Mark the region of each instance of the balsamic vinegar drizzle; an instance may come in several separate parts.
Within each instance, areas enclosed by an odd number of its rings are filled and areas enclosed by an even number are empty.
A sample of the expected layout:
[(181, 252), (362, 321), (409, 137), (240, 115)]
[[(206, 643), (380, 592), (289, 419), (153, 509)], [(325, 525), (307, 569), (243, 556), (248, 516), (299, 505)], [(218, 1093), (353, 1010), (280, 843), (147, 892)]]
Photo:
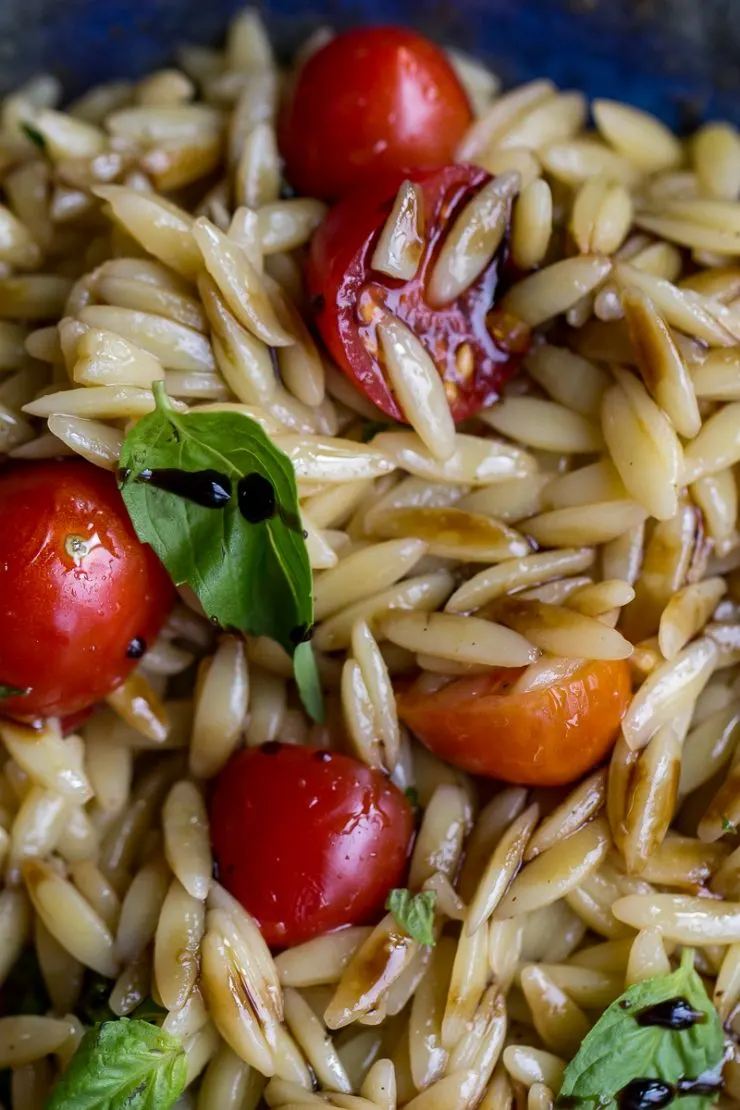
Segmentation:
[[(224, 508), (232, 498), (232, 483), (230, 477), (212, 469), (191, 472), (175, 468), (145, 468), (136, 475), (136, 480), (184, 498), (206, 508)], [(238, 510), (248, 523), (257, 524), (278, 515), (288, 529), (307, 535), (297, 514), (288, 511), (278, 504), (272, 483), (260, 473), (253, 472), (240, 479), (237, 485)], [(131, 478), (131, 468), (119, 468), (117, 476), (122, 486)]]
[[(626, 1084), (615, 1097), (620, 1110), (659, 1110), (684, 1096), (712, 1096), (721, 1093), (723, 1085), (721, 1076), (714, 1072), (707, 1072), (695, 1079), (685, 1078), (679, 1079), (675, 1086), (654, 1078), (637, 1078)], [(559, 1110), (576, 1110), (581, 1105), (593, 1107), (599, 1101), (591, 1097), (571, 1095), (559, 1097), (555, 1103)], [(676, 1105), (676, 1110), (680, 1110), (680, 1100)]]
[(222, 508), (228, 503), (232, 495), (231, 478), (212, 469), (190, 472), (175, 468), (143, 469), (137, 476), (137, 481), (143, 482), (191, 501), (205, 508)]
[(705, 1022), (707, 1016), (704, 1012), (695, 1010), (685, 997), (675, 997), (646, 1008), (634, 1015), (637, 1022), (640, 1026), (655, 1026), (676, 1031), (686, 1030), (696, 1024)]
[(237, 485), (237, 494), (239, 510), (248, 523), (256, 524), (273, 517), (277, 510), (277, 505), (274, 487), (269, 480), (257, 472), (253, 472), (240, 479)]
[(619, 1092), (617, 1099), (620, 1110), (657, 1110), (668, 1105), (674, 1098), (674, 1087), (657, 1079), (634, 1079)]

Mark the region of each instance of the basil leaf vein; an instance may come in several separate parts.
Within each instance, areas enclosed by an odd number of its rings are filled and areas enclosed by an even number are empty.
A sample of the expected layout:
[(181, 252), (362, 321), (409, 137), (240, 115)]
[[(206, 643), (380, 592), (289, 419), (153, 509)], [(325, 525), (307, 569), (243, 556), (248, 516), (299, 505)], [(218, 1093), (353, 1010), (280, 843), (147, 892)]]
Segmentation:
[[(566, 1105), (575, 1104), (607, 1110), (617, 1107), (619, 1092), (631, 1081), (641, 1079), (657, 1079), (673, 1087), (681, 1080), (688, 1081), (719, 1073), (724, 1053), (724, 1036), (720, 1020), (693, 965), (693, 952), (685, 949), (679, 969), (669, 975), (651, 978), (634, 985), (609, 1006), (585, 1038), (576, 1056), (566, 1067), (559, 1098)], [(638, 1023), (637, 1016), (660, 1003), (684, 998), (693, 1009), (704, 1016), (688, 1027), (680, 1030)], [(687, 1095), (680, 1097), (681, 1110), (701, 1110), (716, 1100), (718, 1094)]]
[[(273, 638), (295, 657), (296, 681), (307, 709), (316, 720), (324, 719), (321, 687), (311, 647), (300, 642), (313, 623), (313, 592), (311, 568), (301, 524), (295, 475), (290, 460), (273, 443), (257, 423), (242, 413), (226, 411), (179, 413), (170, 404), (162, 382), (154, 384), (155, 410), (142, 418), (127, 435), (121, 451), (121, 492), (138, 537), (151, 545), (177, 585), (187, 584), (194, 590), (208, 616), (223, 627)], [(170, 471), (185, 475), (209, 470), (220, 472), (233, 488), (229, 502), (217, 508), (206, 507), (171, 489), (159, 488), (145, 472)], [(240, 510), (238, 488), (240, 480), (256, 474), (269, 483), (275, 497), (275, 513), (255, 523), (247, 520)]]
[(184, 1089), (187, 1075), (187, 1059), (180, 1041), (156, 1026), (144, 1021), (121, 1018), (115, 1021), (106, 1022), (89, 1031), (83, 1038), (69, 1065), (56, 1086), (46, 1106), (46, 1110), (169, 1110)]

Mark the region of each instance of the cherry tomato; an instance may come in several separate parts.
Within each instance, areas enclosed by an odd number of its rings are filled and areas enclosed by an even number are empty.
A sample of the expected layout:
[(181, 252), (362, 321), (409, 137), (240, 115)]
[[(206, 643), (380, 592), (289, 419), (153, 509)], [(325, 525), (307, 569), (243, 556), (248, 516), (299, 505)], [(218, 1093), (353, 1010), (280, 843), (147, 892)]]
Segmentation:
[(431, 693), (422, 679), (398, 694), (399, 717), (434, 754), (468, 772), (522, 785), (553, 786), (572, 782), (597, 765), (607, 755), (618, 735), (620, 722), (631, 699), (630, 671), (626, 661), (595, 661), (584, 664), (577, 672), (540, 690), (512, 694), (511, 687), (523, 671), (516, 669), (496, 669), (489, 674), (456, 680)]
[(0, 702), (2, 712), (27, 718), (76, 714), (104, 697), (126, 677), (149, 642), (157, 635), (174, 599), (174, 587), (151, 549), (138, 541), (112, 474), (82, 461), (49, 461), (10, 466), (0, 473), (0, 683), (30, 691)]
[(89, 718), (93, 714), (94, 706), (87, 706), (89, 707), (63, 717), (60, 722), (60, 727), (63, 737), (75, 733)]
[(431, 166), (450, 161), (472, 118), (468, 97), (444, 53), (425, 37), (403, 28), (379, 27), (352, 30), (338, 35), (308, 59), (298, 76), (280, 119), (279, 140), (289, 182), (300, 192), (310, 196), (335, 198), (366, 178), (368, 174), (414, 166)]
[(217, 780), (210, 807), (211, 835), (221, 883), (258, 919), (267, 943), (276, 947), (290, 946), (342, 926), (371, 922), (380, 918), (389, 889), (400, 884), (404, 873), (413, 829), (412, 810), (403, 795), (382, 774), (346, 756), (310, 748), (274, 743), (236, 753)]
[(485, 171), (468, 165), (450, 165), (434, 171), (411, 171), (405, 176), (422, 187), (425, 216), (425, 244), (415, 278), (403, 282), (370, 268), (374, 249), (403, 177), (387, 175), (346, 196), (329, 213), (312, 240), (307, 275), (318, 328), (336, 363), (370, 400), (392, 419), (405, 420), (387, 379), (379, 352), (377, 325), (384, 309), (392, 311), (414, 332), (433, 359), (443, 379), (454, 420), (460, 421), (496, 400), (504, 382), (515, 372), (529, 344), (530, 329), (492, 309), (505, 253), (501, 248), (476, 280), (458, 298), (438, 309), (428, 303), (426, 291), (432, 269), (447, 231), (466, 202), (492, 178)]

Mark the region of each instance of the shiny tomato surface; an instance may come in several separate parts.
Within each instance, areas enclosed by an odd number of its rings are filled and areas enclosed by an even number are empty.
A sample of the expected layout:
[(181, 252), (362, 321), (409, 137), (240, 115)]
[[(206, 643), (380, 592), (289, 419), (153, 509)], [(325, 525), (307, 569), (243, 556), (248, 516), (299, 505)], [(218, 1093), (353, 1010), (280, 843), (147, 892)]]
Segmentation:
[(396, 27), (359, 28), (337, 35), (308, 59), (298, 76), (282, 111), (278, 138), (288, 180), (297, 191), (310, 196), (334, 199), (372, 174), (412, 166), (433, 166), (449, 161), (472, 118), (467, 96), (443, 51), (426, 38), (410, 30)]
[(589, 661), (573, 674), (542, 689), (515, 694), (510, 691), (522, 671), (517, 669), (495, 669), (489, 674), (456, 680), (431, 693), (421, 679), (398, 693), (399, 717), (434, 754), (465, 771), (516, 784), (536, 786), (556, 786), (572, 782), (600, 763), (614, 744), (631, 696), (630, 668), (626, 661)]
[(312, 748), (274, 743), (236, 753), (217, 780), (210, 804), (211, 837), (220, 881), (257, 919), (267, 942), (274, 947), (290, 946), (343, 926), (375, 921), (381, 916), (389, 889), (402, 883), (413, 831), (412, 809), (400, 791), (378, 772), (346, 756)]
[(175, 590), (153, 551), (138, 540), (112, 474), (80, 460), (37, 462), (9, 466), (0, 473), (0, 683), (29, 691), (2, 701), (1, 712), (28, 718), (77, 714), (106, 696), (133, 669), (145, 646), (156, 637), (173, 602)]
[[(394, 420), (405, 420), (383, 368), (376, 327), (385, 309), (393, 313), (414, 332), (434, 361), (444, 383), (453, 418), (458, 422), (497, 400), (503, 383), (514, 373), (529, 345), (530, 330), (518, 321), (504, 318), (494, 308), (505, 252), (505, 242), (478, 277), (459, 297), (441, 307), (431, 307), (426, 289), (443, 241), (462, 208), (492, 177), (477, 167), (457, 164), (430, 171), (410, 171), (404, 175), (386, 175), (350, 193), (331, 210), (313, 238), (307, 270), (309, 288), (320, 333), (337, 364), (366, 397)], [(405, 282), (372, 269), (371, 261), (379, 237), (404, 176), (420, 186), (423, 194), (424, 220), (424, 248), (415, 277)]]

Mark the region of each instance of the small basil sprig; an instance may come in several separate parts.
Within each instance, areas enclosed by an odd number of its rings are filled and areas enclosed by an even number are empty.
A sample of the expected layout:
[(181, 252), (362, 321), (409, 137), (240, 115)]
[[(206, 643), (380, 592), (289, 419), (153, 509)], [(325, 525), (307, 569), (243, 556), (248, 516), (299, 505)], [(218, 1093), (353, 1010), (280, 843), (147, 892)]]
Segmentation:
[(233, 410), (178, 414), (171, 405), (161, 381), (154, 384), (155, 410), (141, 419), (126, 436), (121, 453), (120, 487), (138, 537), (152, 546), (177, 585), (187, 584), (193, 589), (209, 618), (221, 626), (272, 638), (294, 656), (296, 679), (305, 706), (315, 720), (324, 719), (321, 686), (311, 646), (306, 640), (313, 621), (312, 573), (300, 519), (295, 474), (291, 463), (254, 420)]
[[(629, 1087), (631, 1093), (641, 1089), (641, 1081), (656, 1081), (654, 1089), (663, 1088), (667, 1106), (677, 1094), (676, 1110), (702, 1110), (717, 1099), (719, 1091), (711, 1089), (720, 1072), (724, 1050), (724, 1036), (719, 1018), (693, 965), (693, 952), (689, 949), (683, 951), (680, 967), (670, 975), (651, 978), (634, 985), (609, 1006), (584, 1040), (576, 1056), (566, 1068), (558, 1102), (563, 1107), (581, 1107), (585, 1110), (612, 1110), (620, 1105), (619, 1095)], [(678, 1011), (689, 1019), (677, 1022), (679, 1028), (670, 1028), (665, 1015), (673, 1008), (664, 1004), (679, 1002)]]
[(46, 1110), (170, 1110), (185, 1086), (187, 1075), (187, 1059), (180, 1041), (151, 1023), (121, 1018), (97, 1026), (85, 1035), (70, 1063), (55, 1088), (46, 1106)]
[(434, 912), (437, 895), (435, 891), (426, 891), (415, 894), (404, 888), (395, 888), (390, 891), (386, 903), (386, 908), (393, 916), (400, 927), (413, 939), (424, 945), (431, 946), (435, 944), (434, 927)]

